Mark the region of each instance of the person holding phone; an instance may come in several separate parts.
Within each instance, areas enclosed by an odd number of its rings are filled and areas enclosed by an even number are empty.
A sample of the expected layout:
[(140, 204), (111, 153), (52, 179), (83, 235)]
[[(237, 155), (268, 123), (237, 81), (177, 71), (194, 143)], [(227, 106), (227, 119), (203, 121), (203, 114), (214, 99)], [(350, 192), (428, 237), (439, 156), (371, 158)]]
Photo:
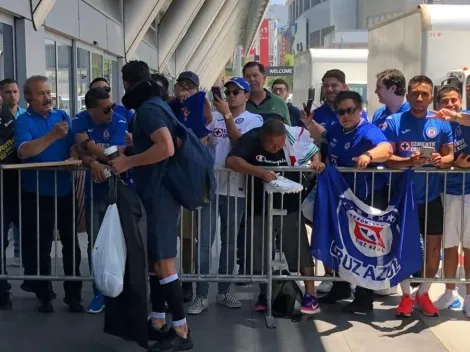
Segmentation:
[[(390, 168), (401, 169), (405, 168), (432, 167), (444, 168), (450, 166), (454, 160), (453, 144), (454, 140), (450, 124), (436, 119), (429, 119), (428, 107), (433, 101), (433, 82), (426, 76), (420, 75), (412, 78), (408, 84), (407, 100), (410, 106), (410, 110), (402, 113), (392, 115), (385, 120), (387, 125), (384, 131), (385, 135), (392, 145), (394, 154), (386, 164)], [(420, 233), (426, 237), (426, 250), (425, 277), (430, 278), (434, 277), (439, 269), (441, 242), (441, 237), (443, 233), (443, 208), (440, 196), (440, 175), (436, 173), (416, 173), (413, 177), (415, 196), (415, 200), (418, 205)], [(430, 283), (421, 283), (415, 299), (411, 295), (411, 287), (409, 283), (401, 283), (403, 296), (396, 312), (398, 316), (410, 316), (417, 303), (424, 314), (430, 316), (439, 316), (439, 311), (434, 305), (429, 296)], [(394, 181), (399, 175), (392, 176), (392, 189)], [(432, 148), (431, 154), (427, 151)]]
[[(315, 139), (324, 139), (328, 144), (327, 162), (332, 165), (340, 167), (355, 167), (359, 169), (382, 165), (392, 156), (392, 148), (380, 129), (361, 117), (362, 105), (362, 97), (357, 92), (349, 91), (342, 91), (336, 97), (335, 109), (339, 123), (326, 129), (313, 120), (313, 114), (307, 115), (305, 110), (301, 112), (301, 117), (306, 127)], [(348, 173), (343, 174), (345, 180), (351, 189), (355, 189), (355, 195), (365, 203), (384, 211), (388, 204), (386, 193), (387, 180), (384, 174), (375, 174), (363, 172), (358, 174)], [(361, 287), (357, 287), (354, 300), (342, 310), (349, 313), (368, 313), (373, 309), (374, 291)], [(350, 283), (335, 281), (329, 293), (319, 299), (320, 303), (334, 303), (339, 300), (346, 299), (351, 296)], [(318, 172), (322, 172), (324, 168), (324, 163), (317, 163), (312, 166)], [(316, 234), (313, 229), (313, 236), (322, 236), (321, 232)]]

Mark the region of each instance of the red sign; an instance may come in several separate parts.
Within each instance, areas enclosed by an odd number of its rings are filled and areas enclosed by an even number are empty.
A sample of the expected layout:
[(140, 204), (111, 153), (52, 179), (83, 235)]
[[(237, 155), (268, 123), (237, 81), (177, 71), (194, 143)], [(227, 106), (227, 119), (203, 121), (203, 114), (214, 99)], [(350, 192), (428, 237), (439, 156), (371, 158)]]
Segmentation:
[[(256, 48), (251, 48), (248, 55), (246, 56), (255, 56), (256, 54)], [(243, 47), (241, 50), (241, 55), (244, 56), (245, 56), (245, 51)]]
[(266, 67), (270, 66), (269, 65), (269, 20), (267, 19), (263, 19), (259, 31), (259, 54), (260, 60), (258, 61)]

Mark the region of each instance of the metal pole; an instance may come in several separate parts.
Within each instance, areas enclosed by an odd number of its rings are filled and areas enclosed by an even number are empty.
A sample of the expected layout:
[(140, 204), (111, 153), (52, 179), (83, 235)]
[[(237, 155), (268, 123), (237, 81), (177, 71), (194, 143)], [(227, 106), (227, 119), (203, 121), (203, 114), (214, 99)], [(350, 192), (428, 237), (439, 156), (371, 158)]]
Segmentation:
[(271, 329), (276, 328), (274, 317), (272, 315), (272, 276), (273, 278), (272, 269), (272, 257), (273, 235), (273, 193), (268, 193), (268, 199), (267, 206), (268, 204), (267, 215), (267, 230), (266, 235), (268, 236), (267, 241), (267, 286), (266, 290), (267, 310), (265, 319), (267, 328)]

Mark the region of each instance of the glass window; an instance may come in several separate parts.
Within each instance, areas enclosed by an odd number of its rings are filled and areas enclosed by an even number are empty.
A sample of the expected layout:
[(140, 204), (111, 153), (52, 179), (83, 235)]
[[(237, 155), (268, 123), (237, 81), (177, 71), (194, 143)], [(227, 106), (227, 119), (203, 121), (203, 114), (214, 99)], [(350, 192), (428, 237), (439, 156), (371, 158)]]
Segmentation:
[(78, 100), (77, 111), (81, 111), (85, 109), (84, 97), (88, 89), (90, 82), (91, 82), (90, 77), (90, 52), (81, 48), (77, 48), (77, 90)]
[(11, 26), (1, 23), (0, 24), (0, 79), (9, 78), (14, 78), (13, 50), (13, 30)]
[(45, 54), (46, 72), (46, 76), (49, 80), (49, 84), (52, 94), (53, 103), (53, 107), (56, 108), (57, 106), (57, 84), (56, 61), (56, 42), (49, 39), (45, 39)]
[(101, 55), (94, 53), (92, 53), (92, 80), (99, 77), (103, 77), (103, 58)]
[(72, 47), (68, 45), (57, 43), (56, 47), (57, 53), (57, 108), (66, 111), (70, 116), (73, 112), (73, 105), (71, 97), (72, 97), (72, 90)]

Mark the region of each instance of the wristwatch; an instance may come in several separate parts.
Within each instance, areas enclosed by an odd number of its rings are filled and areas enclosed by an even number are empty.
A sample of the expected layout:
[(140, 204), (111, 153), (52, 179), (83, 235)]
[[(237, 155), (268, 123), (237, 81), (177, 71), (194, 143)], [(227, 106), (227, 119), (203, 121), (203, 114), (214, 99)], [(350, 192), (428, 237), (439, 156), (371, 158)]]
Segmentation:
[(365, 155), (369, 157), (371, 162), (373, 159), (372, 155), (368, 152), (366, 152), (362, 154)]
[(229, 120), (233, 118), (233, 117), (232, 113), (228, 113), (224, 115), (224, 119), (227, 120)]

